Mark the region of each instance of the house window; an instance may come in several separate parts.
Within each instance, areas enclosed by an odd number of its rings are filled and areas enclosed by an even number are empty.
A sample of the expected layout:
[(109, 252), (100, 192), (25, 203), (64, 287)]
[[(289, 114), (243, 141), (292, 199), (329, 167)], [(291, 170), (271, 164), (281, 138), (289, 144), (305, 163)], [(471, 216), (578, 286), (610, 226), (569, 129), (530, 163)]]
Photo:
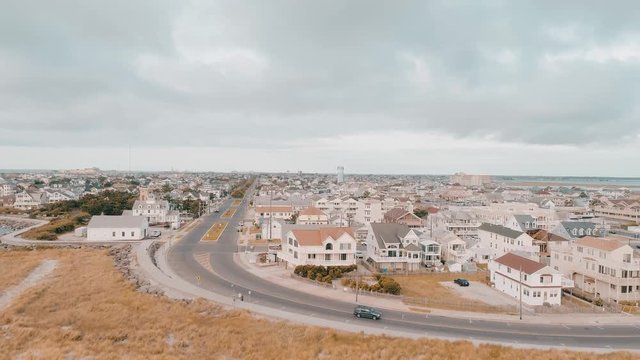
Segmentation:
[(340, 260), (342, 261), (346, 261), (347, 259), (347, 254), (343, 254), (345, 253), (341, 254), (340, 255)]
[(333, 250), (333, 247), (331, 243), (327, 243), (325, 247), (325, 250)]
[(135, 236), (133, 230), (131, 233), (131, 237), (134, 237)]
[(122, 233), (122, 237), (125, 237), (125, 233), (124, 230)]
[(325, 254), (325, 261), (331, 261), (331, 254)]
[(112, 237), (115, 237), (116, 236), (116, 232), (112, 232)]
[(351, 244), (349, 243), (341, 243), (340, 246), (340, 250), (351, 250)]

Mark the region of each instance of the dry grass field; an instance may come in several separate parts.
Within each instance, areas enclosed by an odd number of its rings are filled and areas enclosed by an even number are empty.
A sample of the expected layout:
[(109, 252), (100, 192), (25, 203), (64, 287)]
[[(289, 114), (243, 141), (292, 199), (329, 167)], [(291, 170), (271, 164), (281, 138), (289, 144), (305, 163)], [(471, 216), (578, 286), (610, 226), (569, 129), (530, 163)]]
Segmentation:
[(502, 308), (493, 306), (480, 301), (462, 298), (452, 290), (441, 285), (440, 282), (451, 282), (457, 278), (464, 278), (470, 281), (482, 282), (486, 283), (486, 273), (484, 272), (470, 274), (448, 273), (440, 273), (400, 276), (392, 276), (401, 286), (401, 295), (412, 299), (407, 303), (414, 306), (422, 304), (414, 300), (427, 298), (429, 302), (421, 305), (433, 308), (452, 310), (484, 312), (500, 313), (506, 310)]
[(0, 293), (5, 289), (19, 284), (27, 275), (39, 265), (42, 260), (46, 258), (46, 257), (50, 250), (40, 250), (36, 251), (23, 249), (18, 249), (10, 251), (0, 251)]
[(8, 258), (14, 257), (25, 262), (37, 262), (43, 259), (57, 259), (60, 264), (51, 276), (16, 299), (12, 305), (0, 314), (0, 358), (74, 359), (88, 357), (103, 359), (385, 359), (631, 359), (633, 355), (620, 353), (600, 355), (564, 351), (520, 350), (492, 345), (475, 346), (465, 341), (416, 340), (346, 333), (320, 328), (294, 325), (283, 322), (258, 319), (245, 312), (224, 310), (214, 304), (203, 301), (189, 303), (174, 301), (139, 292), (116, 271), (106, 250), (59, 250), (16, 251), (9, 256), (0, 256), (0, 263), (7, 264)]
[(217, 222), (212, 225), (212, 226), (205, 234), (202, 238), (201, 240), (206, 241), (217, 241), (224, 230), (225, 230), (228, 223), (224, 222)]
[(236, 199), (232, 202), (231, 206), (232, 206), (236, 207), (241, 205), (242, 201), (241, 199)]

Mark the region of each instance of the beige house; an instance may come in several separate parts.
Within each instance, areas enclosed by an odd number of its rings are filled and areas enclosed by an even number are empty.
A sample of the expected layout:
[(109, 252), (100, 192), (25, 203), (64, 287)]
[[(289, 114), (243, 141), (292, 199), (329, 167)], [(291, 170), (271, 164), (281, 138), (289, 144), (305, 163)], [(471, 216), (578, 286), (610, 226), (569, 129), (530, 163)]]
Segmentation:
[(592, 207), (595, 215), (607, 218), (630, 221), (635, 221), (636, 223), (640, 223), (640, 201), (631, 199), (626, 199), (610, 200), (606, 198), (602, 198), (597, 204)]
[(353, 232), (350, 228), (322, 228), (318, 229), (293, 229), (288, 232), (282, 242), (282, 250), (278, 252), (278, 258), (291, 266), (305, 265), (340, 266), (347, 266), (356, 264), (356, 241)]
[(300, 211), (297, 218), (296, 223), (305, 225), (318, 224), (329, 224), (329, 219), (328, 215), (321, 210), (317, 208), (313, 207), (309, 207)]
[(255, 222), (260, 223), (271, 218), (272, 219), (291, 219), (294, 214), (293, 208), (290, 206), (257, 206), (255, 209)]
[(611, 237), (602, 238), (587, 236), (572, 242), (550, 243), (551, 257), (550, 255), (551, 266), (562, 273), (567, 278), (573, 280), (575, 288), (584, 293), (585, 297), (592, 298), (600, 298), (606, 301), (621, 302), (625, 301), (634, 302), (640, 301), (640, 256), (624, 239)]

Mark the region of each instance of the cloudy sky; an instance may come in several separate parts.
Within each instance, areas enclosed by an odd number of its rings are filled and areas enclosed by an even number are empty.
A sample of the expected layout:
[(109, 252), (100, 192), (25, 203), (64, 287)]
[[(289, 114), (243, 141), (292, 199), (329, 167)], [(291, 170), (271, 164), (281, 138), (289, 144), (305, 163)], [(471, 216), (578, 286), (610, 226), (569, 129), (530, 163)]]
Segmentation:
[(368, 1), (130, 1), (50, 1), (4, 0), (0, 14), (0, 168), (70, 168), (96, 166), (105, 169), (128, 169), (128, 147), (132, 149), (132, 168), (142, 170), (232, 170), (333, 172), (337, 165), (345, 165), (346, 172), (439, 174), (460, 171), (491, 174), (640, 176), (640, 5), (635, 1)]

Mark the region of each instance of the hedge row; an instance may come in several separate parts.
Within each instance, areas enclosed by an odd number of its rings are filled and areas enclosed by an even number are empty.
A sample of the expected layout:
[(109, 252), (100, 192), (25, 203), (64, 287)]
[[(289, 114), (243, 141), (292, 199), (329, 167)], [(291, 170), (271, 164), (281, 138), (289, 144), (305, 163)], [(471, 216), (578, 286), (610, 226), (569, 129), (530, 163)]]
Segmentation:
[(357, 286), (361, 290), (399, 295), (401, 291), (401, 286), (393, 278), (382, 276), (378, 274), (376, 277), (377, 283), (370, 285), (365, 282), (358, 283), (356, 279), (352, 279), (346, 278), (342, 280), (342, 285), (347, 286), (353, 289)]
[(299, 265), (294, 269), (294, 273), (302, 277), (318, 281), (327, 283), (331, 283), (334, 279), (341, 278), (343, 274), (353, 271), (357, 269), (357, 265), (343, 266), (330, 266), (328, 267), (312, 265)]

